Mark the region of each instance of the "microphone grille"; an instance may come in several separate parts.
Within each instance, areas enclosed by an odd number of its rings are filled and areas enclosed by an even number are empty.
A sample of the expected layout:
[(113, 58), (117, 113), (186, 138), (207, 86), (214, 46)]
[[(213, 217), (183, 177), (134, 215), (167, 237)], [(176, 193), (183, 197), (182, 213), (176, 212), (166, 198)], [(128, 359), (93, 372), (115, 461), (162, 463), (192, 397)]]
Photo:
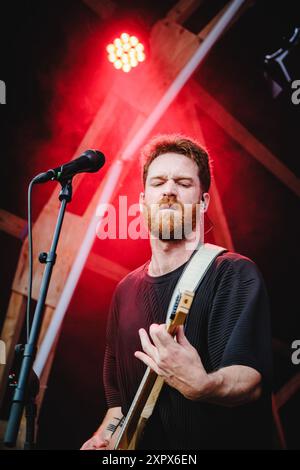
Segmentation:
[(104, 154), (100, 151), (95, 149), (88, 149), (81, 155), (88, 157), (90, 164), (90, 172), (95, 172), (99, 170), (105, 163), (105, 158)]

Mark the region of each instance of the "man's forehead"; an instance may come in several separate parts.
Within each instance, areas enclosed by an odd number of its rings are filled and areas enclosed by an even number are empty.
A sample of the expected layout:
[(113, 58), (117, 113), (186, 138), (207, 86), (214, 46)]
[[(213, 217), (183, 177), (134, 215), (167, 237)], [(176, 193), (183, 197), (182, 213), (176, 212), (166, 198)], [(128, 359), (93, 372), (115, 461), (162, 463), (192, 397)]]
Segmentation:
[[(169, 153), (162, 154), (155, 158), (151, 163), (148, 169), (148, 177), (161, 176), (167, 177), (174, 176), (187, 177), (191, 178), (192, 177), (197, 176), (198, 165), (192, 159), (186, 156), (181, 154), (168, 152)], [(194, 174), (196, 169), (196, 175)]]

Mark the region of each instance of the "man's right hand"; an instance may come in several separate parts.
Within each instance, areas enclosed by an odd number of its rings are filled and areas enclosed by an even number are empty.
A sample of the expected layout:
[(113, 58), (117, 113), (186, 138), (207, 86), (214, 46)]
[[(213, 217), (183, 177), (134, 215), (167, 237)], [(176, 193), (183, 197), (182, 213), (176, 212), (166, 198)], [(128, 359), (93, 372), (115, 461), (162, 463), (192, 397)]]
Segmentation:
[(120, 428), (119, 427), (113, 435), (111, 430), (107, 429), (110, 424), (116, 425), (120, 421), (123, 416), (121, 409), (121, 407), (113, 407), (108, 410), (104, 419), (101, 425), (91, 438), (84, 443), (80, 449), (81, 450), (113, 450), (115, 445), (116, 439), (119, 433)]
[(84, 443), (80, 449), (81, 450), (105, 450), (108, 448), (109, 442), (110, 439), (105, 437), (101, 434), (96, 433), (88, 440)]

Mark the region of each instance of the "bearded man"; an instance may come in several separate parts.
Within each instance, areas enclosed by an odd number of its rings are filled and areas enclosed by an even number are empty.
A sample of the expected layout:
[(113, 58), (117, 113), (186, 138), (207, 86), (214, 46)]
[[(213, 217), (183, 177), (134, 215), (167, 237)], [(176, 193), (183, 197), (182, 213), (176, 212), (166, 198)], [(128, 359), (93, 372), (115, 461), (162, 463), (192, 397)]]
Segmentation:
[(204, 243), (204, 215), (210, 203), (209, 191), (211, 179), (210, 163), (207, 151), (196, 140), (180, 135), (161, 135), (149, 142), (142, 151), (142, 170), (144, 190), (140, 196), (141, 210), (149, 231), (152, 256), (146, 263), (127, 275), (118, 285), (113, 296), (108, 320), (106, 349), (104, 363), (104, 382), (108, 411), (99, 428), (83, 446), (83, 450), (112, 448), (114, 432), (128, 411), (145, 371), (147, 365), (164, 379), (164, 385), (139, 445), (140, 449), (265, 449), (271, 447), (271, 376), (272, 372), (271, 339), (268, 299), (263, 279), (255, 263), (243, 255), (227, 251), (216, 257), (196, 292), (186, 325), (177, 328), (175, 338), (166, 330), (166, 314), (175, 286), (189, 260)]

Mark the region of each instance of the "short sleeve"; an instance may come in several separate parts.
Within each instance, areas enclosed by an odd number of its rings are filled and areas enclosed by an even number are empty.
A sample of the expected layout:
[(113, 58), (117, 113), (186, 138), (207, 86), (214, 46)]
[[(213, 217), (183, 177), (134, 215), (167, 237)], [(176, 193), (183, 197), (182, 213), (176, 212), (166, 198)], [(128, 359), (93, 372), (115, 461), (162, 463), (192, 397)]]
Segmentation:
[(231, 365), (243, 365), (251, 367), (261, 373), (263, 382), (267, 386), (271, 386), (272, 375), (271, 333), (269, 303), (264, 281), (256, 265), (249, 258), (242, 257), (235, 259), (230, 259), (220, 267), (208, 323), (208, 349), (210, 363), (213, 371)]
[(121, 406), (121, 400), (118, 386), (117, 373), (117, 366), (115, 346), (115, 340), (117, 336), (118, 324), (118, 310), (117, 295), (116, 290), (111, 301), (106, 330), (106, 345), (104, 359), (103, 376), (103, 380), (106, 400), (108, 408)]

